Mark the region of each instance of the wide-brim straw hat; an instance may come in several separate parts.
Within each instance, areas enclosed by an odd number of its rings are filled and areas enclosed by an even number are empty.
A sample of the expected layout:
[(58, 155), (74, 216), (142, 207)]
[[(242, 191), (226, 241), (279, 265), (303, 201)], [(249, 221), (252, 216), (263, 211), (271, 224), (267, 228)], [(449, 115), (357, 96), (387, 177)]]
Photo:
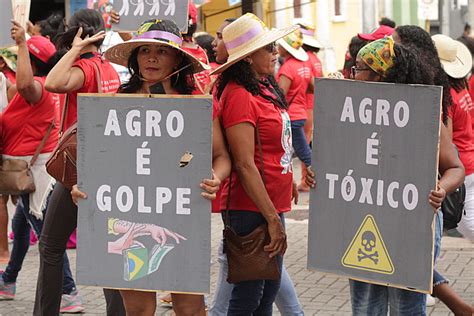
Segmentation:
[(225, 27), (222, 33), (223, 41), (229, 55), (227, 62), (214, 70), (210, 74), (219, 74), (234, 64), (253, 53), (261, 48), (266, 46), (291, 33), (297, 29), (297, 26), (292, 26), (281, 30), (277, 29), (269, 30), (263, 22), (256, 16), (250, 13), (247, 13)]
[(445, 35), (438, 34), (433, 36), (432, 37), (435, 45), (443, 68), (446, 73), (451, 77), (457, 79), (466, 77), (468, 75), (472, 68), (473, 63), (472, 56), (468, 48), (464, 44)]
[[(138, 34), (130, 40), (115, 45), (109, 48), (105, 53), (105, 58), (111, 62), (117, 64), (127, 67), (128, 65), (128, 61), (133, 51), (140, 46), (158, 44), (168, 46), (181, 52), (185, 58), (187, 58), (193, 65), (193, 72), (196, 73), (210, 69), (210, 66), (203, 63), (191, 54), (182, 48), (183, 39), (180, 34), (173, 34), (175, 33), (159, 30), (149, 30), (140, 32), (139, 30)], [(153, 22), (145, 22), (139, 29), (144, 30), (144, 26), (152, 24)], [(160, 21), (156, 21), (155, 23), (160, 23)]]
[(323, 47), (321, 43), (315, 38), (315, 29), (311, 26), (309, 24), (303, 23), (297, 23), (301, 26), (300, 31), (302, 35), (303, 40), (303, 44), (311, 47), (320, 49)]
[(303, 37), (301, 33), (299, 26), (294, 32), (277, 41), (277, 43), (281, 46), (291, 55), (298, 60), (303, 61), (308, 61), (309, 57), (305, 50), (302, 48), (303, 42)]

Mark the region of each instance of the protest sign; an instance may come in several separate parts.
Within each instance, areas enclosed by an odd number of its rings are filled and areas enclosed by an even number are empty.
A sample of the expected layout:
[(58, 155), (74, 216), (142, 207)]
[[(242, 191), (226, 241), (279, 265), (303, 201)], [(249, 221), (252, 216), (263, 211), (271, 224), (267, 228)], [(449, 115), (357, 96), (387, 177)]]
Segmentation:
[(0, 48), (5, 48), (14, 45), (15, 43), (11, 38), (10, 30), (12, 26), (11, 20), (13, 19), (13, 10), (12, 3), (10, 0), (6, 0), (8, 1), (5, 1), (3, 10), (0, 10), (0, 30), (2, 30), (2, 32), (0, 32)]
[(114, 8), (120, 15), (120, 22), (113, 25), (113, 28), (122, 31), (136, 31), (143, 21), (152, 19), (169, 20), (173, 20), (177, 25), (182, 33), (186, 33), (188, 25), (188, 0), (155, 0), (151, 1), (139, 0), (135, 1), (129, 0), (114, 0), (113, 4)]
[(79, 95), (78, 103), (78, 186), (88, 194), (88, 199), (79, 202), (78, 223), (77, 277), (79, 284), (114, 288), (203, 293), (209, 292), (210, 274), (210, 203), (201, 196), (200, 184), (203, 179), (211, 177), (211, 98), (205, 97), (96, 95)]
[(432, 292), (433, 243), (433, 223), (434, 211), (428, 202), (429, 191), (435, 188), (437, 177), (437, 161), (440, 121), (441, 88), (432, 86), (418, 86), (360, 82), (330, 79), (317, 79), (315, 86), (315, 123), (313, 147), (313, 163), (316, 173), (317, 188), (311, 192), (309, 226), (308, 267), (347, 276), (354, 279), (424, 292)]
[(15, 20), (20, 23), (20, 24), (26, 31), (27, 25), (28, 20), (29, 22), (29, 17), (31, 4), (31, 0), (13, 0), (13, 15)]

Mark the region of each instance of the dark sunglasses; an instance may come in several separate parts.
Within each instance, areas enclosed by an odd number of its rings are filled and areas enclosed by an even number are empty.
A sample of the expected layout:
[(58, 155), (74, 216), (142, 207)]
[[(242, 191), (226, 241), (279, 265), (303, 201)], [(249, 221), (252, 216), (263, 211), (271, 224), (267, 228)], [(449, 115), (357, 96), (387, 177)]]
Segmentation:
[(273, 42), (269, 44), (264, 47), (265, 50), (271, 53), (275, 51), (276, 51), (276, 44), (277, 43)]

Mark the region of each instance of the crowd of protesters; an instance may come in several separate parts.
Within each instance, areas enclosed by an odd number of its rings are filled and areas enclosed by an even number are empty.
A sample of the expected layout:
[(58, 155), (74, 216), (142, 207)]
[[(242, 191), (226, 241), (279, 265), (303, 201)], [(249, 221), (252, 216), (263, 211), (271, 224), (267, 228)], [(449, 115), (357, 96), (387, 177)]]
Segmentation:
[[(103, 17), (98, 11), (87, 9), (79, 10), (65, 23), (61, 16), (55, 15), (24, 28), (14, 20), (10, 32), (16, 46), (0, 50), (0, 152), (3, 159), (22, 159), (31, 164), (36, 186), (36, 192), (17, 196), (0, 195), (0, 262), (7, 266), (0, 274), (0, 300), (15, 299), (17, 278), (30, 244), (32, 231), (39, 239), (40, 262), (33, 315), (52, 315), (82, 312), (85, 308), (73, 278), (66, 252), (67, 244), (77, 225), (77, 201), (88, 197), (76, 184), (71, 190), (47, 174), (45, 164), (58, 141), (60, 120), (66, 128), (77, 122), (77, 93), (198, 94), (213, 94), (212, 178), (200, 182), (203, 198), (213, 201), (213, 212), (227, 213), (227, 224), (239, 235), (246, 235), (266, 222), (270, 241), (265, 248), (269, 255), (276, 258), (281, 272), (279, 280), (256, 280), (232, 284), (227, 282), (228, 263), (222, 240), (218, 250), (219, 274), (215, 293), (208, 306), (208, 315), (271, 315), (274, 302), (282, 315), (305, 315), (290, 276), (282, 261), (287, 247), (285, 215), (298, 200), (298, 192), (306, 192), (315, 188), (315, 171), (312, 167), (311, 148), (313, 131), (314, 79), (322, 76), (388, 83), (437, 85), (443, 87), (438, 184), (427, 199), (435, 213), (435, 262), (440, 252), (443, 217), (440, 207), (447, 194), (455, 190), (464, 182), (466, 188), (465, 211), (458, 229), (467, 239), (474, 240), (474, 109), (473, 40), (469, 25), (458, 41), (444, 35), (432, 36), (420, 27), (410, 25), (398, 26), (386, 17), (380, 21), (380, 27), (368, 34), (358, 34), (351, 39), (341, 73), (325, 74), (317, 52), (325, 47), (317, 41), (314, 28), (303, 23), (279, 30), (271, 30), (253, 13), (222, 21), (215, 35), (197, 32), (197, 9), (190, 4), (188, 32), (182, 35), (174, 22), (167, 20), (148, 20), (137, 26), (137, 32), (121, 35), (120, 43), (104, 46), (106, 37)], [(408, 315), (426, 315), (427, 295), (416, 292), (350, 280), (352, 309), (355, 315)], [(154, 315), (157, 302), (156, 292), (104, 289), (108, 315)], [(474, 309), (451, 289), (447, 280), (435, 268), (433, 293), (456, 314), (470, 315)], [(203, 295), (172, 293), (160, 299), (165, 303), (171, 303), (176, 315), (206, 315), (206, 301)], [(12, 220), (13, 246), (9, 253), (7, 241), (8, 212), (6, 203), (11, 199), (16, 207)], [(292, 166), (294, 155), (302, 161), (302, 179), (294, 179)], [(114, 11), (111, 22), (121, 19)], [(118, 74), (116, 69), (126, 69), (125, 74)]]

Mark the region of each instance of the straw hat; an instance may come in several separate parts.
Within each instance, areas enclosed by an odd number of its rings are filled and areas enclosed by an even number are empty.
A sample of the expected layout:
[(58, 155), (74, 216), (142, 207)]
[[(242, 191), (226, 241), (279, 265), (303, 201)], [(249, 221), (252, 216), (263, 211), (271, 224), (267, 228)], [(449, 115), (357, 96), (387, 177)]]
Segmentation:
[(439, 34), (432, 36), (432, 40), (433, 40), (437, 50), (443, 68), (448, 75), (453, 78), (463, 78), (467, 76), (471, 70), (473, 62), (471, 54), (469, 50), (464, 44), (449, 37), (449, 36)]
[(16, 72), (17, 57), (18, 51), (18, 46), (10, 46), (12, 47), (0, 49), (0, 55), (3, 59), (7, 65), (12, 71)]
[(263, 22), (256, 16), (250, 13), (247, 13), (230, 24), (223, 30), (222, 35), (225, 46), (229, 54), (229, 57), (227, 62), (210, 73), (212, 74), (218, 74), (222, 72), (232, 65), (246, 57), (261, 48), (276, 41), (277, 40), (292, 32), (296, 29), (296, 26), (290, 27), (280, 30), (269, 30)]
[(178, 28), (174, 22), (169, 20), (149, 20), (142, 23), (136, 34), (131, 40), (117, 44), (109, 48), (105, 53), (105, 58), (111, 62), (117, 64), (127, 67), (129, 58), (133, 51), (137, 48), (141, 46), (153, 44), (159, 44), (171, 47), (181, 52), (193, 65), (193, 72), (195, 73), (210, 69), (209, 66), (201, 62), (191, 54), (182, 48), (183, 40)]
[(277, 41), (277, 43), (281, 46), (290, 54), (295, 58), (301, 61), (307, 61), (309, 58), (307, 54), (302, 47), (303, 45), (303, 37), (299, 27), (292, 33)]
[(321, 43), (315, 38), (315, 29), (311, 26), (307, 24), (303, 23), (299, 23), (297, 24), (301, 26), (300, 30), (303, 37), (303, 44), (315, 48), (321, 48), (323, 47)]

